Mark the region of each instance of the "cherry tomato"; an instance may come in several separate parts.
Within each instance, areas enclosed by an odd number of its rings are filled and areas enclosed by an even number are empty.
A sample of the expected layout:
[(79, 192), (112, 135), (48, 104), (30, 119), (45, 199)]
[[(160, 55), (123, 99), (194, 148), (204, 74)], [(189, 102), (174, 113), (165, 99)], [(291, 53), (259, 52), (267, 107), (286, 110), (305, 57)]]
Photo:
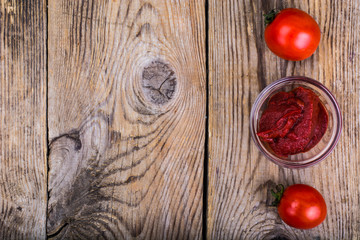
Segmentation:
[(273, 12), (266, 15), (265, 22), (269, 22), (273, 19), (274, 20), (265, 27), (265, 40), (267, 45), (271, 51), (280, 57), (287, 60), (297, 61), (305, 59), (311, 56), (317, 48), (319, 44), (321, 35), (319, 26), (316, 21), (308, 14), (298, 9), (292, 8), (288, 8), (280, 11), (277, 15)]
[(314, 188), (310, 186), (302, 184), (297, 184), (287, 187), (284, 192), (274, 193), (273, 191), (274, 196), (278, 194), (278, 197), (280, 197), (280, 201), (277, 208), (279, 215), (284, 222), (290, 226), (295, 228), (302, 229), (308, 229), (313, 228), (317, 226), (324, 221), (327, 214), (327, 209), (325, 201), (321, 194)]

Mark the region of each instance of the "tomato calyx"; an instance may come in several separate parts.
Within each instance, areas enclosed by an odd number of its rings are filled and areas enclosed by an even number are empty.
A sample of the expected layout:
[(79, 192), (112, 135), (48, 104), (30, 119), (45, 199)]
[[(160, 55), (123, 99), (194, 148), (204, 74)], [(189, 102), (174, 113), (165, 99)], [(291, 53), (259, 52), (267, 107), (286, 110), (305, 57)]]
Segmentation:
[(279, 13), (279, 11), (275, 9), (272, 9), (272, 10), (267, 13), (268, 14), (263, 14), (264, 18), (264, 20), (265, 26), (266, 26), (272, 22), (273, 22), (273, 21), (278, 13)]
[(271, 188), (271, 193), (275, 199), (272, 203), (272, 206), (278, 206), (279, 204), (285, 189), (283, 185), (281, 184), (279, 184), (275, 187), (277, 192), (276, 192), (272, 189)]

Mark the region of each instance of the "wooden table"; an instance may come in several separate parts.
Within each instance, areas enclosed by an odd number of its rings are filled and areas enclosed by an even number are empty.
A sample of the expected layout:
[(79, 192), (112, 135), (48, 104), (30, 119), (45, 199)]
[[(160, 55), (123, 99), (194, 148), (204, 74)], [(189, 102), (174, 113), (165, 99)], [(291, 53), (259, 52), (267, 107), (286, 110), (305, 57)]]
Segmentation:
[[(0, 0), (0, 7), (0, 71), (1, 77), (0, 90), (0, 239), (201, 239), (360, 239), (360, 145), (360, 1), (353, 0), (335, 1), (306, 1), (158, 0), (143, 1), (133, 0), (40, 0)], [(316, 79), (329, 88), (338, 100), (343, 116), (343, 131), (338, 145), (326, 160), (310, 168), (298, 170), (284, 169), (265, 159), (256, 148), (249, 135), (249, 116), (251, 107), (260, 90), (280, 77), (302, 75)], [(285, 61), (272, 54), (266, 46), (263, 35), (264, 27), (262, 14), (273, 8), (283, 9), (287, 7), (300, 8), (313, 16), (319, 24), (323, 36), (318, 49), (312, 57), (300, 62)], [(328, 215), (324, 223), (311, 230), (297, 230), (286, 225), (279, 218), (275, 208), (268, 206), (271, 199), (269, 191), (278, 182), (287, 186), (296, 183), (303, 183), (315, 186), (323, 195), (328, 205)]]

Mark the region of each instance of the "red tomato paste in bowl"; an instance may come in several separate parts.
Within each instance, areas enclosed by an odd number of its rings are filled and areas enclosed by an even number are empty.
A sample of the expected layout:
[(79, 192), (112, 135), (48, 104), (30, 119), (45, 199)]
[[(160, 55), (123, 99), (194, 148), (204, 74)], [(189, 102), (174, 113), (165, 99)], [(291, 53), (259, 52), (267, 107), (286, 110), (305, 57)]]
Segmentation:
[(326, 131), (328, 124), (328, 115), (327, 111), (316, 94), (312, 90), (302, 87), (298, 87), (289, 92), (279, 92), (270, 98), (268, 105), (261, 117), (259, 123), (259, 128), (257, 134), (261, 140), (268, 143), (270, 147), (276, 155), (287, 157), (287, 156), (309, 151), (312, 148), (319, 142)]

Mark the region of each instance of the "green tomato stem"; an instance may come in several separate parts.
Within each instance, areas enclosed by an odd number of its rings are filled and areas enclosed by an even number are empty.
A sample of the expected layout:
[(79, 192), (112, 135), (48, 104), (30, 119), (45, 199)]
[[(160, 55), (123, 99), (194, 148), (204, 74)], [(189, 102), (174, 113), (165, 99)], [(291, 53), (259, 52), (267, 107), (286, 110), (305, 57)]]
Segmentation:
[(264, 18), (265, 25), (267, 25), (271, 23), (275, 18), (279, 11), (274, 9), (271, 10), (271, 11), (266, 14), (263, 14)]
[(271, 193), (275, 198), (275, 199), (272, 204), (272, 206), (278, 206), (278, 204), (279, 204), (285, 188), (284, 187), (282, 184), (278, 184), (276, 187), (277, 192), (276, 192), (272, 189), (271, 188)]

